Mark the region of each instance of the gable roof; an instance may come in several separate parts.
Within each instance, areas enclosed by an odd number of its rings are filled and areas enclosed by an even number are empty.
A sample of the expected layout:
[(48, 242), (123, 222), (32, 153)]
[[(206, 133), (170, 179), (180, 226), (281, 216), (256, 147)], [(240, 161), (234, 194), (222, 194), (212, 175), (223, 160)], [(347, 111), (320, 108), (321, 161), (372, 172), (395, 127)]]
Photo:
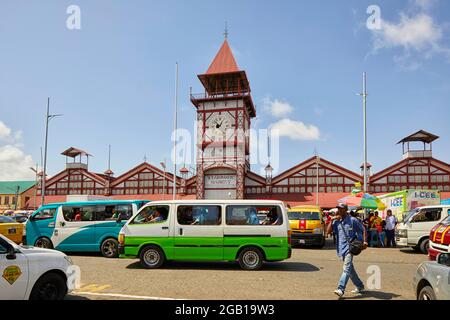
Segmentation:
[[(165, 175), (168, 180), (171, 179), (173, 180), (173, 174), (169, 172), (165, 172), (162, 170), (146, 162), (143, 162), (127, 172), (119, 176), (112, 182), (111, 186), (113, 187), (119, 184), (145, 169), (147, 169), (153, 172), (155, 172), (162, 176), (165, 174)], [(177, 182), (179, 185), (181, 178), (177, 176), (176, 177)]]
[(35, 181), (0, 181), (0, 194), (15, 194), (18, 187), (19, 187), (19, 194), (20, 194), (24, 192), (33, 187), (36, 183)]
[[(273, 178), (272, 183), (275, 184), (308, 167), (316, 163), (316, 155), (310, 158)], [(326, 167), (343, 175), (352, 180), (361, 181), (362, 176), (354, 172), (340, 166), (325, 159), (320, 157), (319, 166)]]
[(233, 54), (226, 38), (220, 49), (205, 74), (214, 74), (225, 73), (236, 72), (240, 71), (237, 64)]
[(423, 130), (419, 130), (419, 131), (402, 139), (402, 140), (397, 143), (398, 144), (409, 142), (420, 142), (431, 143), (436, 140), (440, 137), (430, 133)]

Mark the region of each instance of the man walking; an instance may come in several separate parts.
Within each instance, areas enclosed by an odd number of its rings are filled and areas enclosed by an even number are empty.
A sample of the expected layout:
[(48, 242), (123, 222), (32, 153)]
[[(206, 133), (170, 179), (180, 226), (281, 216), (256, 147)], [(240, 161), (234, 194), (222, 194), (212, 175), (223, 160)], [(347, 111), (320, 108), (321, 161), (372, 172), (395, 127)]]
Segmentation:
[(387, 209), (386, 226), (386, 231), (387, 245), (385, 245), (389, 248), (392, 244), (392, 247), (396, 248), (395, 232), (395, 228), (398, 222), (397, 218), (396, 217), (392, 215), (392, 213), (391, 209)]
[(348, 207), (344, 204), (337, 205), (338, 211), (329, 226), (327, 232), (328, 234), (333, 231), (336, 236), (337, 250), (337, 256), (343, 260), (343, 272), (339, 281), (338, 288), (333, 292), (339, 297), (343, 297), (349, 279), (351, 279), (356, 288), (350, 292), (356, 294), (362, 294), (365, 286), (357, 274), (353, 264), (353, 256), (350, 252), (350, 241), (356, 238), (364, 243), (363, 250), (367, 247), (365, 227), (355, 218), (348, 215)]

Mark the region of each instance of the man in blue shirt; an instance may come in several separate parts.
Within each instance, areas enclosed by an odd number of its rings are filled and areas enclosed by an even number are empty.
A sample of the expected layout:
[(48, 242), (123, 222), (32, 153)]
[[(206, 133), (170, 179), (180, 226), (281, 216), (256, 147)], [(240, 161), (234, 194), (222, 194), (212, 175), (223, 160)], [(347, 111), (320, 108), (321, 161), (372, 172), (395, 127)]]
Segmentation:
[(349, 251), (350, 244), (349, 241), (356, 238), (362, 242), (364, 238), (364, 250), (367, 246), (366, 240), (366, 232), (364, 227), (357, 218), (351, 217), (348, 213), (348, 207), (344, 204), (339, 204), (337, 214), (333, 217), (331, 222), (328, 227), (327, 233), (330, 234), (332, 230), (336, 236), (337, 254), (344, 262), (342, 275), (339, 281), (338, 288), (333, 292), (340, 297), (344, 295), (346, 286), (350, 278), (356, 287), (356, 289), (351, 292), (357, 294), (361, 294), (365, 288), (363, 283), (357, 274), (353, 264), (353, 256)]

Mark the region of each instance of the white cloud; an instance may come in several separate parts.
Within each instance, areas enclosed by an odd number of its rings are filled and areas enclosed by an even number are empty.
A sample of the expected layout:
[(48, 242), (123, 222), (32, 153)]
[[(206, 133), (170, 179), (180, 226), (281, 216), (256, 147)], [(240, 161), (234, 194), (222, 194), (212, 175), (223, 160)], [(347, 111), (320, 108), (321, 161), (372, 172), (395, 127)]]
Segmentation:
[(442, 30), (434, 22), (432, 17), (426, 14), (419, 14), (414, 17), (409, 17), (403, 13), (400, 16), (400, 21), (396, 24), (382, 20), (382, 29), (378, 31), (375, 31), (375, 41), (374, 43), (375, 49), (397, 47), (401, 47), (407, 50), (413, 49), (420, 52), (424, 51), (433, 50), (439, 47), (439, 41), (442, 37)]
[(11, 134), (11, 129), (6, 126), (1, 120), (0, 122), (0, 140), (6, 140), (10, 138)]
[(443, 43), (444, 27), (436, 22), (428, 11), (436, 1), (434, 0), (411, 0), (409, 6), (406, 10), (400, 13), (398, 22), (392, 22), (381, 19), (381, 30), (371, 30), (373, 35), (373, 53), (377, 53), (379, 50), (397, 48), (402, 50), (401, 54), (394, 57), (394, 61), (402, 67), (409, 70), (415, 70), (419, 68), (423, 59), (428, 59), (437, 54), (442, 54), (450, 60), (450, 49)]
[(288, 102), (283, 101), (276, 99), (272, 100), (270, 97), (266, 97), (263, 101), (264, 107), (265, 110), (275, 117), (280, 118), (284, 117), (292, 113), (294, 109)]
[(304, 124), (303, 122), (299, 121), (295, 121), (288, 119), (282, 119), (275, 123), (270, 126), (272, 133), (281, 137), (287, 137), (293, 140), (301, 140), (305, 141), (312, 140), (316, 140), (320, 139), (320, 132), (319, 128), (313, 125)]
[(34, 166), (34, 164), (31, 156), (24, 154), (22, 142), (22, 132), (20, 131), (14, 132), (1, 121), (0, 122), (0, 180), (12, 181), (15, 180), (34, 180), (35, 177), (33, 172), (29, 168)]

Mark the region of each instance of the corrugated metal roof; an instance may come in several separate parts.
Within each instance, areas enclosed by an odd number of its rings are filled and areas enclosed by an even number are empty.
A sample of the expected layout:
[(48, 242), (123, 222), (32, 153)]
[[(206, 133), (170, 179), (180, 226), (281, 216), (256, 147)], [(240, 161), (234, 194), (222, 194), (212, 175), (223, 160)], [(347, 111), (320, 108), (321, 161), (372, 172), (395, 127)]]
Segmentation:
[(29, 189), (35, 185), (37, 183), (34, 181), (0, 181), (0, 194), (15, 194), (17, 189), (18, 186), (19, 188), (19, 194)]

